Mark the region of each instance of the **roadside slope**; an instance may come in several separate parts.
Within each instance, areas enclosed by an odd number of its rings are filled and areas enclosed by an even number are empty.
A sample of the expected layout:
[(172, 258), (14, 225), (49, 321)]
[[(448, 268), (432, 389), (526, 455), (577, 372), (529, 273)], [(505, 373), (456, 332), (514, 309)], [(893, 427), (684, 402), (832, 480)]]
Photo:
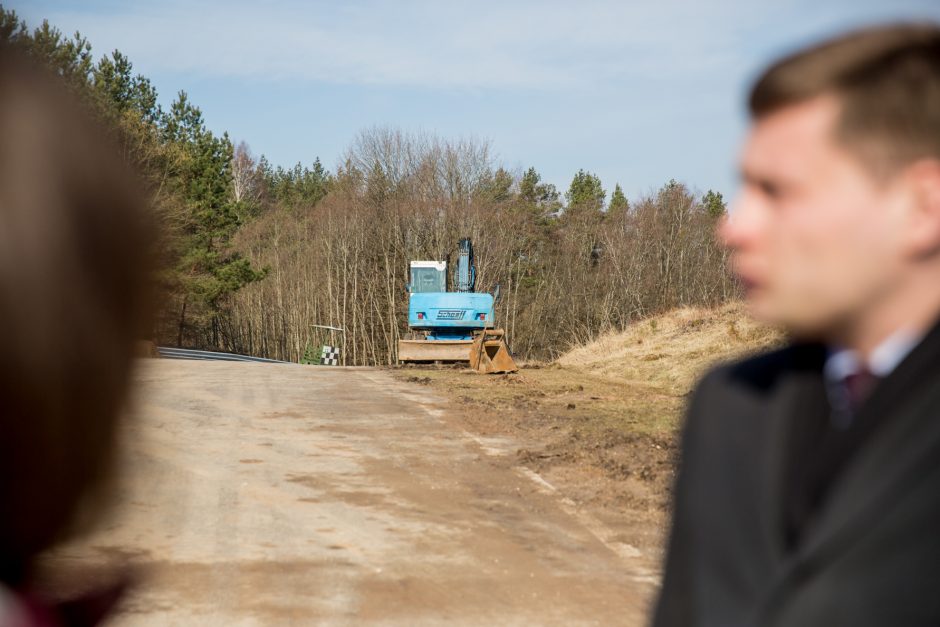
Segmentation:
[(590, 344), (573, 349), (557, 360), (559, 366), (626, 382), (657, 387), (673, 393), (687, 393), (708, 367), (773, 345), (781, 339), (779, 333), (752, 320), (740, 302), (733, 302), (714, 309), (698, 308), (682, 308), (635, 323), (626, 331), (606, 334)]

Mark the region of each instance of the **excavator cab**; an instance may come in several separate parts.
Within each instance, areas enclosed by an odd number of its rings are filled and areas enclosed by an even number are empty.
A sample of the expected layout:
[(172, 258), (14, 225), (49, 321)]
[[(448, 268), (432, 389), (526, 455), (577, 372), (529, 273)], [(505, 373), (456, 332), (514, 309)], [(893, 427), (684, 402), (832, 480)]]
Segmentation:
[(411, 261), (409, 291), (411, 293), (439, 293), (446, 292), (446, 262), (426, 261)]

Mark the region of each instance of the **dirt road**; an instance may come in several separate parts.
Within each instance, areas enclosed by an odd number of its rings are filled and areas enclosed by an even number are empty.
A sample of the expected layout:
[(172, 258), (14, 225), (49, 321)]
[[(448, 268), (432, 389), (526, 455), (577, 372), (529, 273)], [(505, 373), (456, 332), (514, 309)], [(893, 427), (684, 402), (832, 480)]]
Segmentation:
[(506, 438), (485, 438), (471, 434), (449, 415), (447, 402), (426, 387), (400, 382), (384, 371), (260, 364), (147, 360), (137, 375), (143, 387), (137, 409), (126, 431), (119, 491), (120, 506), (93, 536), (59, 549), (49, 560), (58, 572), (97, 572), (116, 562), (129, 563), (145, 575), (114, 621), (120, 625), (279, 625), (283, 624), (476, 625), (641, 625), (655, 581), (633, 547), (623, 544), (534, 473), (517, 465), (518, 443)]

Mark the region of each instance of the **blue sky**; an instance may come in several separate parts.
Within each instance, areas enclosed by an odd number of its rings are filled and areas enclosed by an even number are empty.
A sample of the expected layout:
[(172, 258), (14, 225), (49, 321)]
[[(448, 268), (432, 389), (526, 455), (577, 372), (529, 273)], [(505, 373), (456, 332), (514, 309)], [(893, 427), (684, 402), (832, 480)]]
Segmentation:
[(736, 188), (736, 149), (747, 127), (743, 102), (749, 82), (768, 61), (798, 46), (844, 29), (888, 19), (940, 18), (938, 0), (795, 0), (791, 2), (658, 0), (654, 2), (572, 1), (437, 2), (433, 1), (265, 2), (172, 0), (168, 2), (15, 0), (4, 3), (34, 27), (45, 18), (68, 34), (78, 30), (91, 41), (96, 57), (117, 48), (130, 57), (137, 71), (152, 79), (165, 106), (183, 89), (202, 110), (211, 130), (228, 133), (275, 164), (311, 163), (316, 156), (333, 169), (358, 131), (376, 125), (448, 136), (488, 139), (499, 162), (516, 171), (532, 166), (563, 191), (579, 167), (597, 173), (609, 193), (617, 181), (631, 199), (675, 178), (702, 192), (711, 188), (730, 196)]

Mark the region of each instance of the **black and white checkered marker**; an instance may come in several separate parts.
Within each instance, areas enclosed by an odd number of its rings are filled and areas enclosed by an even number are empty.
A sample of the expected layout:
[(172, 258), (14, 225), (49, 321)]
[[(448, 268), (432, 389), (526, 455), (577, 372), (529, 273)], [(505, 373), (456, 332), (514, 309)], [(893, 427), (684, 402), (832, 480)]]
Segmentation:
[(322, 348), (320, 361), (321, 365), (327, 365), (338, 366), (339, 364), (340, 348), (324, 345)]

